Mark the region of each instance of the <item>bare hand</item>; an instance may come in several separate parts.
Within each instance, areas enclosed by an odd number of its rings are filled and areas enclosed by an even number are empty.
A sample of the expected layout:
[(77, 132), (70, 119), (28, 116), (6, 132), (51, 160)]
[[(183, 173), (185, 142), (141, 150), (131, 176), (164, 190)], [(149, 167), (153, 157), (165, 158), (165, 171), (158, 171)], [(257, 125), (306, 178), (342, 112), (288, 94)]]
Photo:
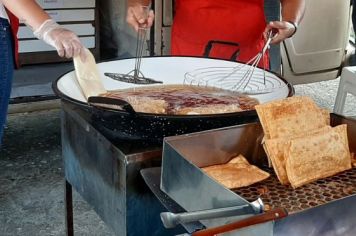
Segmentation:
[(273, 30), (274, 33), (275, 31), (275, 35), (273, 38), (271, 42), (271, 44), (275, 44), (279, 43), (287, 38), (291, 37), (296, 31), (296, 30), (295, 26), (291, 23), (286, 21), (273, 21), (268, 23), (265, 29), (264, 34), (265, 39), (267, 40), (267, 36), (269, 31)]
[(133, 27), (137, 32), (140, 26), (141, 27), (145, 27), (149, 28), (152, 26), (154, 19), (154, 14), (153, 10), (148, 10), (148, 13), (147, 11), (147, 7), (137, 4), (128, 7), (126, 20), (129, 25)]

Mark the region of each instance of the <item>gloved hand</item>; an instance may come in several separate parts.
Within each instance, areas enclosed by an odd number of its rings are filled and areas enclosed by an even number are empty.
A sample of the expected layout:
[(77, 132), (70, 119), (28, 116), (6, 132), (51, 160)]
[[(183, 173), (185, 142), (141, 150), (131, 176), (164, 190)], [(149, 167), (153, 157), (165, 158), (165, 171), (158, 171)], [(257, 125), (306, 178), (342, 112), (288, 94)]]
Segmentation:
[(274, 44), (279, 43), (287, 38), (289, 38), (293, 36), (296, 32), (297, 30), (296, 25), (291, 23), (287, 21), (273, 21), (268, 23), (265, 29), (264, 34), (265, 39), (267, 40), (267, 35), (272, 29), (275, 34), (271, 42), (271, 44)]
[(61, 26), (51, 19), (44, 22), (39, 28), (34, 31), (34, 34), (37, 38), (42, 40), (48, 44), (54, 47), (57, 51), (59, 56), (62, 57), (71, 58), (76, 56), (80, 56), (82, 61), (85, 61), (86, 56), (84, 48), (79, 39), (77, 35), (71, 31)]
[(137, 3), (136, 4), (130, 5), (129, 6), (127, 12), (126, 20), (128, 24), (132, 26), (137, 32), (139, 28), (140, 27), (145, 27), (149, 28), (152, 26), (154, 18), (154, 14), (153, 10), (149, 10), (148, 6), (143, 6)]

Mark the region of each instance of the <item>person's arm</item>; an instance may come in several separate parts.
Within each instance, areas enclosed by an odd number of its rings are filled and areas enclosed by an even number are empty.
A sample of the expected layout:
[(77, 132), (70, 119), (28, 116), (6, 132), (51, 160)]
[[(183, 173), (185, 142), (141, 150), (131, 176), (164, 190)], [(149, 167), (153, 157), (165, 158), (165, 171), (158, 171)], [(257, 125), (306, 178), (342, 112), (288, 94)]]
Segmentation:
[(282, 7), (282, 17), (281, 21), (275, 21), (269, 22), (265, 30), (265, 36), (271, 30), (277, 31), (275, 36), (271, 42), (272, 43), (278, 43), (282, 41), (287, 38), (291, 37), (296, 32), (297, 28), (303, 17), (305, 12), (305, 0), (280, 0)]
[(49, 15), (44, 11), (42, 9), (34, 0), (2, 0), (3, 3), (7, 9), (8, 9), (15, 15), (20, 19), (24, 21), (29, 26), (34, 30), (38, 29), (42, 24), (46, 20), (50, 19)]
[(21, 20), (22, 20), (33, 30), (36, 37), (43, 40), (47, 43), (56, 48), (58, 55), (62, 57), (65, 56), (68, 58), (75, 56), (80, 56), (84, 61), (85, 57), (83, 47), (78, 37), (73, 32), (66, 29), (54, 22), (46, 12), (33, 0), (2, 0), (3, 5)]
[(154, 13), (152, 9), (147, 12), (146, 13), (144, 7), (149, 7), (151, 3), (151, 0), (127, 0), (127, 7), (128, 5), (126, 19), (127, 23), (131, 26), (137, 31), (140, 26), (148, 27), (148, 28), (152, 26), (154, 19)]

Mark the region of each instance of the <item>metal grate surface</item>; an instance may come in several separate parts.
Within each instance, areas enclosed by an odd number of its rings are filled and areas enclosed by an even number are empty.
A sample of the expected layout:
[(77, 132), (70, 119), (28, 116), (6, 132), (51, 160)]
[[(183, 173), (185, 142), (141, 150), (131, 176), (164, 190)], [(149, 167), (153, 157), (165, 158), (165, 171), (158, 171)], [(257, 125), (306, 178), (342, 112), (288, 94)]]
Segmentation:
[(329, 202), (356, 194), (356, 168), (352, 169), (341, 173), (337, 175), (319, 180), (295, 189), (290, 186), (282, 185), (274, 173), (272, 169), (263, 169), (271, 174), (271, 177), (264, 181), (250, 186), (234, 190), (234, 192), (248, 200), (253, 201), (260, 197), (264, 203), (266, 211), (277, 207), (282, 207), (288, 210), (289, 213), (293, 213), (328, 203)]

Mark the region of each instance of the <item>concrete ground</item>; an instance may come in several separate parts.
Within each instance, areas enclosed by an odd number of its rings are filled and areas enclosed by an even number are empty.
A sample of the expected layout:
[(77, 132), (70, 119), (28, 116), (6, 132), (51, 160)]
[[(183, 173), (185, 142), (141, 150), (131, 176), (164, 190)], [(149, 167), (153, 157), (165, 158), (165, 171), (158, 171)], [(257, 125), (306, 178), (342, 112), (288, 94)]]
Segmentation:
[[(30, 236), (51, 235), (65, 235), (64, 212), (64, 188), (62, 163), (61, 156), (60, 133), (60, 126), (59, 109), (50, 110), (27, 113), (9, 115), (7, 126), (0, 155), (0, 236), (26, 235)], [(83, 201), (79, 195), (74, 192), (74, 215), (75, 231), (76, 235), (113, 235), (109, 228), (105, 225), (90, 207)]]
[[(9, 115), (7, 127), (0, 156), (0, 236), (27, 235), (65, 235), (63, 192), (63, 174), (60, 141), (60, 121), (58, 109), (47, 110), (28, 113), (18, 113)], [(102, 222), (91, 208), (74, 191), (74, 219), (76, 235), (113, 235), (109, 228)], [(319, 106), (332, 110), (336, 95), (339, 80), (333, 80), (312, 84), (295, 86), (297, 95), (308, 95), (314, 98)], [(345, 114), (356, 116), (356, 98), (349, 96), (347, 100)], [(12, 111), (22, 110), (12, 107)]]

